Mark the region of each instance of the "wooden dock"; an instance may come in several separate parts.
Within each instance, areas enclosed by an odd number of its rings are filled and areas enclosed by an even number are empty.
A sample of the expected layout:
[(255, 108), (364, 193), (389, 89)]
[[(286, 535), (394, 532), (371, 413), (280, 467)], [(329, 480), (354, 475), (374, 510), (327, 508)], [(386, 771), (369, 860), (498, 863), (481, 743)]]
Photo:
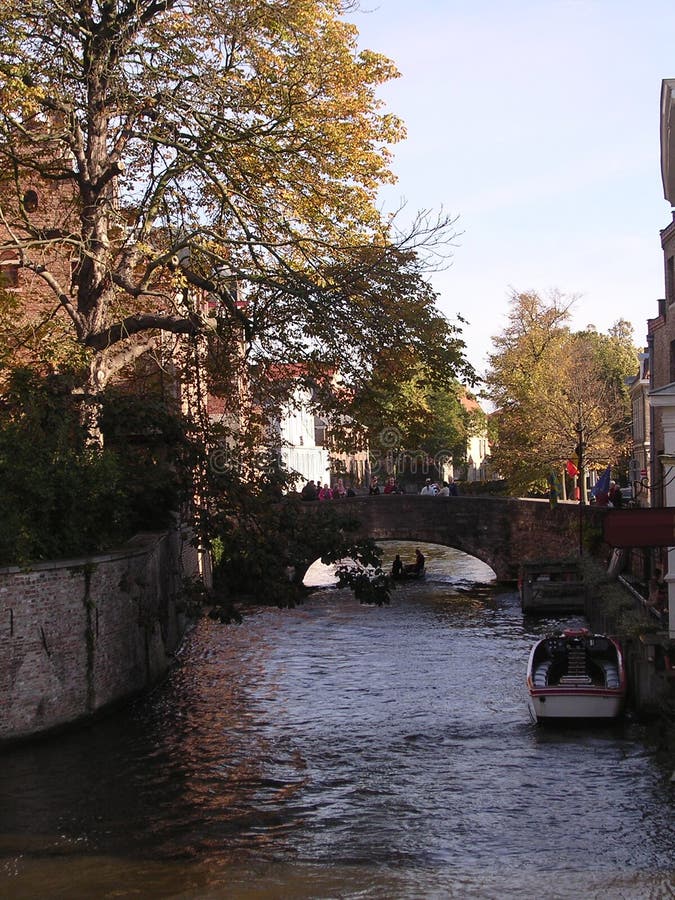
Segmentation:
[(522, 612), (535, 613), (544, 613), (584, 612), (586, 604), (586, 587), (578, 562), (574, 561), (535, 561), (521, 564), (519, 579)]

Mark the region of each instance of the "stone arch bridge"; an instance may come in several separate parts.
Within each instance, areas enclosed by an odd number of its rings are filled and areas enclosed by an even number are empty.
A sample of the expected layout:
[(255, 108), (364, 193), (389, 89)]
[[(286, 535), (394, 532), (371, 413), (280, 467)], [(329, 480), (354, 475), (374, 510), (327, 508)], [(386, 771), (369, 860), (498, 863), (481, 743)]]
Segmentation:
[(355, 535), (376, 540), (394, 540), (428, 542), (455, 548), (479, 559), (491, 567), (499, 581), (509, 582), (517, 580), (519, 565), (527, 561), (568, 559), (578, 554), (580, 529), (585, 545), (591, 537), (595, 546), (601, 545), (603, 510), (574, 503), (560, 503), (552, 510), (547, 500), (468, 496), (452, 497), (431, 497), (419, 495), (382, 495), (357, 497), (336, 501), (302, 503), (306, 515), (321, 516), (333, 511), (338, 515), (359, 521)]

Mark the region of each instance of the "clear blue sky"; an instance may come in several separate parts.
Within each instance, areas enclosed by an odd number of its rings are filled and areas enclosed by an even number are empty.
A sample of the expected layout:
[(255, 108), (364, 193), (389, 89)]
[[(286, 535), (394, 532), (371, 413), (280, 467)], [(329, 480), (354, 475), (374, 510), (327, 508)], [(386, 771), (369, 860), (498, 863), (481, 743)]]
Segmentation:
[(457, 312), (469, 320), (463, 331), (469, 360), (483, 372), (493, 336), (505, 327), (510, 289), (578, 295), (571, 327), (580, 329), (591, 323), (603, 333), (620, 317), (632, 322), (637, 346), (645, 345), (647, 319), (655, 316), (664, 288), (659, 232), (672, 220), (670, 207), (663, 197), (660, 170), (659, 104), (662, 78), (675, 77), (675, 4), (658, 0), (397, 0), (362, 0), (362, 10), (348, 15), (360, 30), (362, 46), (384, 53), (396, 63), (402, 77), (380, 91), (387, 108), (405, 120), (409, 137), (395, 148), (393, 167), (399, 183), (383, 193), (383, 207), (393, 209), (403, 198), (411, 211), (440, 208), (458, 217), (459, 240), (450, 269), (432, 276), (443, 309), (452, 319)]

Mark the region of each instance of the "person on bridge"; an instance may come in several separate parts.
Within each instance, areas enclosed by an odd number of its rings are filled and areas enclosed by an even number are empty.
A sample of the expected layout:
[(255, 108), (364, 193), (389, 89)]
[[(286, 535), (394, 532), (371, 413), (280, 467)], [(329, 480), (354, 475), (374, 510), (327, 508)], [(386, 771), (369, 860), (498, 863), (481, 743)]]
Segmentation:
[(317, 488), (315, 484), (314, 480), (309, 480), (303, 487), (301, 491), (301, 497), (303, 501), (317, 500)]
[(421, 495), (430, 496), (435, 496), (436, 492), (436, 485), (432, 484), (431, 479), (427, 478), (425, 484), (420, 492)]
[(610, 505), (615, 508), (620, 508), (622, 505), (623, 499), (620, 486), (614, 481), (610, 481), (609, 494), (608, 496)]

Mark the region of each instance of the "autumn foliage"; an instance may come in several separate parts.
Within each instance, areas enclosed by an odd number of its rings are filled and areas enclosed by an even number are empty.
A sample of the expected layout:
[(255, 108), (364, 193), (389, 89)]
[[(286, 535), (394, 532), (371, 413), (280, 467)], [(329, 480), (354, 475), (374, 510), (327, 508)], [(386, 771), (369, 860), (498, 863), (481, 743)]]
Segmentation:
[(513, 293), (511, 300), (507, 328), (493, 339), (495, 350), (490, 357), (490, 368), (486, 380), (488, 397), (495, 406), (492, 463), (507, 480), (512, 493), (544, 492), (550, 471), (561, 473), (568, 459), (579, 460), (580, 434), (583, 438), (582, 459), (584, 470), (604, 470), (609, 463), (619, 470), (625, 465), (630, 446), (630, 405), (624, 379), (634, 373), (638, 353), (632, 344), (630, 327), (619, 321), (604, 335), (592, 330), (572, 333), (568, 324), (573, 300), (555, 292), (545, 298), (534, 292)]

